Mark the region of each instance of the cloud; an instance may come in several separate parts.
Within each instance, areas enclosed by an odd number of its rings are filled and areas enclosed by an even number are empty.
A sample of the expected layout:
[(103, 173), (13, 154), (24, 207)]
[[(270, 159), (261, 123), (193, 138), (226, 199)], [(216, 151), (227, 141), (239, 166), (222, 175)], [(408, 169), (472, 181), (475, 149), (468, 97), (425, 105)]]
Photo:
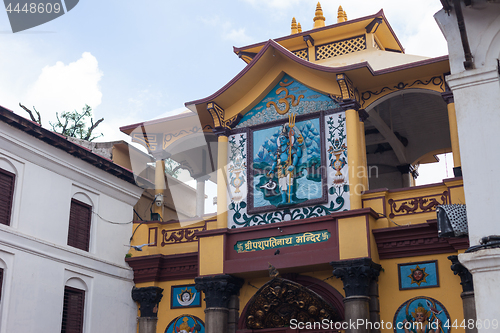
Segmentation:
[(34, 84), (29, 87), (22, 102), (28, 106), (36, 105), (37, 110), (50, 116), (56, 112), (71, 111), (75, 109), (79, 110), (86, 104), (94, 108), (101, 104), (102, 95), (99, 84), (103, 74), (99, 68), (97, 59), (90, 52), (85, 52), (80, 59), (67, 65), (59, 61), (55, 65), (49, 66), (45, 66)]
[(209, 19), (201, 17), (198, 19), (206, 25), (213, 28), (217, 28), (218, 33), (220, 33), (222, 38), (229, 41), (240, 44), (240, 45), (249, 44), (257, 42), (255, 38), (247, 35), (245, 28), (234, 28), (234, 24), (230, 21), (221, 19), (219, 16), (214, 16)]
[(245, 30), (246, 29), (243, 28), (239, 29), (230, 29), (229, 31), (225, 31), (223, 37), (224, 39), (241, 44), (251, 44), (254, 40), (253, 38), (247, 35)]

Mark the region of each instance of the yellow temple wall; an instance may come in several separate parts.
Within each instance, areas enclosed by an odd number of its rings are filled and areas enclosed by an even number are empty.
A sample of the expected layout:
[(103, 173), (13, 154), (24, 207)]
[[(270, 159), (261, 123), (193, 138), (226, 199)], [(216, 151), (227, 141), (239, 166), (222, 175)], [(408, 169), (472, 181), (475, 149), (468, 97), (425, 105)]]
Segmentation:
[[(446, 258), (451, 254), (441, 254), (382, 260), (380, 262), (382, 269), (378, 280), (379, 290), (380, 312), (380, 318), (385, 322), (393, 322), (395, 314), (401, 304), (414, 297), (421, 296), (431, 297), (438, 300), (444, 305), (450, 316), (452, 322), (457, 318), (459, 326), (464, 317), (463, 312), (462, 300), (460, 296), (462, 289), (460, 283), (460, 277), (454, 274), (450, 267), (452, 262)], [(432, 260), (437, 260), (437, 264), (439, 277), (439, 287), (399, 290), (398, 271), (398, 264), (416, 262), (429, 261)], [(460, 333), (465, 332), (464, 328), (452, 328), (451, 331)]]

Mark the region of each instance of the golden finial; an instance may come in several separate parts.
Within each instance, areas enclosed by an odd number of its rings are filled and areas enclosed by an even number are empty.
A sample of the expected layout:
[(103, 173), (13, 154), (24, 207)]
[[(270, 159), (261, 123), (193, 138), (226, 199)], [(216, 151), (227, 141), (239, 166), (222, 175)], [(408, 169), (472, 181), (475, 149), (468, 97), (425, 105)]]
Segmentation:
[(294, 16), (292, 19), (291, 30), (291, 34), (297, 34), (298, 32), (298, 30), (296, 20)]
[(302, 31), (301, 25), (299, 21), (298, 26), (298, 33), (301, 33)]
[(347, 21), (347, 17), (346, 13), (343, 9), (342, 6), (339, 6), (338, 11), (338, 18), (337, 16), (338, 21), (337, 21), (338, 23)]
[(313, 20), (314, 22), (314, 28), (324, 27), (325, 25), (325, 16), (324, 18), (323, 13), (320, 3), (318, 1), (315, 13), (315, 16)]

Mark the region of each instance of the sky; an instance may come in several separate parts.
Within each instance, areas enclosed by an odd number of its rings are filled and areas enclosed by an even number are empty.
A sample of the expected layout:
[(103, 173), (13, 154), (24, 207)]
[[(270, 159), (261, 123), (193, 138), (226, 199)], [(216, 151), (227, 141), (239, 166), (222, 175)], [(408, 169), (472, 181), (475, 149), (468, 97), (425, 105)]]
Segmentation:
[[(28, 118), (28, 114), (17, 105), (21, 103), (29, 108), (35, 107), (41, 114), (43, 125), (49, 129), (49, 121), (55, 122), (55, 112), (81, 110), (86, 103), (93, 108), (96, 118), (104, 117), (105, 121), (98, 127), (105, 135), (97, 141), (108, 141), (128, 138), (117, 129), (122, 126), (175, 114), (184, 110), (184, 103), (205, 97), (215, 92), (246, 66), (233, 52), (233, 45), (237, 47), (289, 35), (292, 16), (297, 18), (304, 31), (311, 29), (317, 0), (226, 0), (204, 1), (195, 0), (179, 1), (80, 0), (75, 8), (59, 18), (23, 32), (12, 33), (6, 12), (0, 12), (0, 105)], [(322, 6), (327, 24), (335, 24), (338, 6), (342, 5), (350, 19), (371, 15), (383, 8), (387, 18), (408, 53), (432, 57), (447, 54), (446, 43), (432, 15), (442, 7), (438, 0), (415, 1), (383, 0), (351, 0), (347, 1), (323, 1)]]
[[(185, 110), (184, 103), (209, 96), (229, 81), (244, 68), (245, 63), (233, 53), (233, 46), (239, 47), (289, 35), (292, 17), (302, 24), (303, 31), (311, 29), (317, 0), (215, 0), (211, 1), (189, 0), (184, 1), (158, 0), (131, 1), (127, 0), (80, 0), (76, 8), (54, 20), (22, 32), (12, 33), (6, 11), (0, 11), (0, 104), (22, 116), (29, 117), (18, 105), (20, 103), (41, 113), (43, 126), (50, 129), (49, 122), (54, 122), (56, 112), (80, 110), (87, 104), (93, 108), (95, 118), (105, 118), (97, 130), (105, 135), (96, 141), (129, 140), (127, 136), (119, 131), (118, 127), (176, 114)], [(431, 57), (448, 54), (446, 43), (433, 17), (434, 13), (442, 8), (439, 0), (365, 0), (329, 1), (321, 2), (327, 25), (336, 23), (338, 5), (342, 5), (349, 19), (372, 15), (382, 9), (407, 53)]]

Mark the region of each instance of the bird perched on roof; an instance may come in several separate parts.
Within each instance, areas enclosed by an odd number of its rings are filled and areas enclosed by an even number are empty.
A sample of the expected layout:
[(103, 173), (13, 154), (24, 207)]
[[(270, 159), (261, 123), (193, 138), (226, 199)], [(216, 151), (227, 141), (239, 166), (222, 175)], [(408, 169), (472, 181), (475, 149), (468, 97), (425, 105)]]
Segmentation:
[(149, 245), (153, 245), (155, 243), (147, 243), (149, 244), (135, 245), (126, 245), (124, 246), (128, 246), (136, 250), (137, 251), (142, 251), (142, 248), (145, 246)]
[(279, 272), (272, 264), (268, 263), (269, 265), (268, 269), (269, 271), (269, 276), (273, 278), (277, 277), (279, 274)]

